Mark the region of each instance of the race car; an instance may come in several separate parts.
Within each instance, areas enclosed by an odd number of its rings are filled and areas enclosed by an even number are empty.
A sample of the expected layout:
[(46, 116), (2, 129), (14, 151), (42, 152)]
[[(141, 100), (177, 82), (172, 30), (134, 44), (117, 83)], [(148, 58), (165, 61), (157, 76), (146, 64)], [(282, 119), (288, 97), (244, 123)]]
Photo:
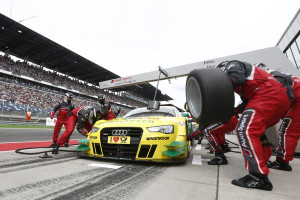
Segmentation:
[(119, 159), (141, 161), (167, 162), (174, 161), (184, 161), (187, 159), (192, 147), (190, 142), (187, 141), (186, 137), (191, 129), (186, 117), (181, 114), (176, 107), (168, 106), (162, 106), (156, 109), (139, 108), (131, 111), (122, 118), (118, 118), (111, 120), (100, 120), (95, 123), (91, 131), (86, 139), (77, 141), (82, 145), (79, 145), (77, 149), (81, 151), (80, 155), (85, 156), (101, 158)]

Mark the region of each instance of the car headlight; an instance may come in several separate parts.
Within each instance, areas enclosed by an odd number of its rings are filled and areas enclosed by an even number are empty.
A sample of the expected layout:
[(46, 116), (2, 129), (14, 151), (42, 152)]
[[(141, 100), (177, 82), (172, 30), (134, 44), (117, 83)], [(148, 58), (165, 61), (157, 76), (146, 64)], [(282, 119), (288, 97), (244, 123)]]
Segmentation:
[(99, 132), (97, 131), (101, 128), (93, 127), (91, 131), (90, 132), (90, 133), (97, 132)]
[(147, 128), (148, 131), (151, 132), (159, 132), (163, 133), (168, 134), (174, 133), (174, 126), (172, 125), (166, 125), (164, 126), (148, 127)]

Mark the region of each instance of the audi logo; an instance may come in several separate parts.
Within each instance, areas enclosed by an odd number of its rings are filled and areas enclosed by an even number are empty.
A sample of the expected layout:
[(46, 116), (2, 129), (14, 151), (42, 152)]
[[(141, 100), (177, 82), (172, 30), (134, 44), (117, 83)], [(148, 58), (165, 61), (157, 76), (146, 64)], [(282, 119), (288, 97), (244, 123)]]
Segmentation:
[(115, 129), (113, 130), (112, 131), (112, 136), (127, 136), (128, 132), (128, 130), (124, 129)]

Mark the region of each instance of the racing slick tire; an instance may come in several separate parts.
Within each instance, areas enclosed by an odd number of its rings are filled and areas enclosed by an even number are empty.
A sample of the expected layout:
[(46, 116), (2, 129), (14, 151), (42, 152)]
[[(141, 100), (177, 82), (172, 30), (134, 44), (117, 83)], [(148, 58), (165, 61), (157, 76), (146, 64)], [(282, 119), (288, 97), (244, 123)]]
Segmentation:
[(200, 69), (194, 70), (190, 72), (187, 78), (186, 85), (186, 100), (191, 115), (195, 121), (199, 124), (200, 130), (202, 130), (212, 123), (221, 122), (225, 122), (229, 121), (233, 114), (234, 108), (234, 92), (232, 84), (229, 78), (221, 69), (213, 68), (206, 68), (204, 69)]

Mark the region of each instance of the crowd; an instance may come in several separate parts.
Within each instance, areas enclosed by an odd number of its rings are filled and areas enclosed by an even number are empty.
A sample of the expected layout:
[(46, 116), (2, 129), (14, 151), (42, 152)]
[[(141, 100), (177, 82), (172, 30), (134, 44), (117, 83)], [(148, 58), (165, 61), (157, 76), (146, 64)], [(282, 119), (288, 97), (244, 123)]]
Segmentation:
[[(49, 70), (45, 70), (45, 68), (31, 64), (27, 62), (15, 61), (9, 57), (0, 55), (0, 69), (11, 72), (15, 75), (20, 75), (26, 76), (32, 78), (37, 81), (42, 81), (50, 83), (55, 86), (61, 86), (66, 88), (71, 91), (71, 90), (75, 90), (82, 94), (90, 96), (96, 96), (100, 93), (104, 93), (97, 87), (92, 85), (88, 85), (88, 84), (84, 82), (70, 77), (54, 71)], [(105, 92), (108, 100), (116, 103), (133, 106), (134, 107), (142, 107), (146, 106), (144, 103), (127, 98), (107, 92)], [(54, 90), (40, 84), (33, 86), (37, 89), (47, 90), (50, 92)], [(31, 85), (33, 84), (18, 79), (16, 84), (25, 85)], [(46, 105), (51, 104), (51, 102), (47, 101), (45, 103)]]
[[(145, 103), (121, 96), (112, 92), (102, 91), (97, 87), (59, 73), (50, 70), (46, 71), (43, 67), (27, 63), (28, 62), (15, 61), (9, 57), (0, 55), (0, 69), (10, 72), (18, 76), (13, 76), (2, 74), (0, 77), (0, 92), (1, 110), (11, 114), (13, 111), (21, 109), (25, 112), (31, 107), (34, 116), (38, 112), (46, 112), (47, 115), (53, 108), (56, 105), (64, 99), (65, 91), (59, 88), (58, 86), (64, 87), (68, 90), (75, 90), (79, 92), (75, 94), (73, 102), (75, 106), (79, 106), (83, 105), (90, 106), (95, 105), (97, 101), (94, 97), (102, 93), (106, 95), (107, 101), (111, 102), (113, 106), (117, 105), (121, 105), (133, 107), (145, 107)], [(121, 109), (120, 116), (123, 116), (129, 109)], [(23, 78), (20, 76), (26, 76), (34, 79), (36, 81), (31, 81)], [(50, 83), (54, 86), (53, 87), (40, 83), (42, 81)]]

